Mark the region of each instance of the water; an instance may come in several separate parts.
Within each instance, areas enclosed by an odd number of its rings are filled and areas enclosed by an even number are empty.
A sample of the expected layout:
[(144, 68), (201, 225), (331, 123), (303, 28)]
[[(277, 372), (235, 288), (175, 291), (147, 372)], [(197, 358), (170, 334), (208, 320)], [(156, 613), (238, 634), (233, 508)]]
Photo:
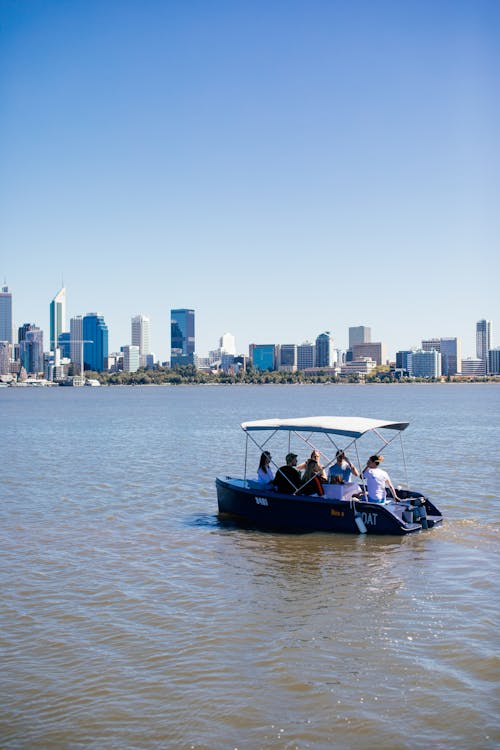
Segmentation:
[[(202, 750), (372, 748), (497, 748), (500, 744), (498, 709), (498, 425), (500, 393), (497, 385), (441, 385), (24, 389), (0, 391), (2, 463), (0, 648), (2, 652), (0, 746), (5, 749), (191, 749)], [(327, 413), (364, 415), (412, 422), (404, 437), (411, 484), (431, 495), (446, 516), (445, 524), (427, 533), (403, 538), (324, 534), (287, 535), (235, 529), (217, 522), (214, 475), (241, 471), (245, 446), (239, 423), (247, 419)], [(387, 450), (385, 464), (396, 484), (402, 479), (399, 459)]]

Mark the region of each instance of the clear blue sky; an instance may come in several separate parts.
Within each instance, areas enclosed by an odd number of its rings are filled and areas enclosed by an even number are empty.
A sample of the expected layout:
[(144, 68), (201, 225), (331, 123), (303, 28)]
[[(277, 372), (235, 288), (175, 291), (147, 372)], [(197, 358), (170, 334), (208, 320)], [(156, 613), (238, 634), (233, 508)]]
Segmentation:
[(48, 333), (49, 302), (65, 280), (69, 316), (95, 311), (104, 313), (113, 350), (130, 341), (130, 317), (141, 312), (151, 315), (154, 352), (163, 359), (169, 355), (169, 308), (194, 307), (198, 353), (217, 347), (219, 335), (230, 330), (241, 352), (251, 343), (300, 343), (330, 329), (339, 348), (346, 348), (348, 326), (371, 325), (373, 340), (384, 340), (389, 355), (433, 336), (460, 336), (464, 355), (475, 355), (475, 322), (482, 317), (493, 320), (494, 343), (499, 345), (500, 4), (497, 0), (342, 1), (330, 0), (0, 0), (0, 281), (6, 280), (13, 294), (15, 323), (36, 322)]

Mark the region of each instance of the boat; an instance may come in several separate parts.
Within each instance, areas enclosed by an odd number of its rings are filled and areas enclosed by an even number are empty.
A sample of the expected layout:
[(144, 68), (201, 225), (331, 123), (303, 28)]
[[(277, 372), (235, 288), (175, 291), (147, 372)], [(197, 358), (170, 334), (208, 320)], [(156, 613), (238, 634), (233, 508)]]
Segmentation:
[[(432, 528), (442, 523), (443, 515), (429, 498), (419, 491), (411, 490), (406, 479), (406, 487), (397, 486), (397, 500), (389, 493), (384, 503), (369, 502), (362, 474), (365, 464), (360, 462), (358, 442), (362, 439), (367, 446), (377, 444), (378, 450), (371, 450), (371, 455), (385, 450), (396, 438), (400, 438), (404, 466), (406, 466), (401, 433), (409, 426), (409, 422), (398, 422), (362, 417), (332, 416), (314, 416), (310, 417), (268, 419), (245, 422), (240, 425), (245, 434), (245, 464), (243, 477), (219, 476), (215, 479), (217, 494), (219, 516), (222, 520), (229, 519), (254, 528), (293, 532), (308, 532), (319, 531), (364, 534), (405, 535)], [(322, 484), (323, 495), (303, 495), (304, 484), (291, 494), (276, 491), (274, 485), (262, 483), (247, 475), (249, 448), (256, 447), (261, 452), (269, 449), (271, 441), (286, 444), (283, 454), (291, 452), (297, 442), (311, 450), (319, 450), (323, 466), (326, 470), (334, 463), (336, 450), (341, 450), (355, 456), (360, 477), (358, 481), (347, 484)], [(280, 464), (272, 462), (277, 472)]]

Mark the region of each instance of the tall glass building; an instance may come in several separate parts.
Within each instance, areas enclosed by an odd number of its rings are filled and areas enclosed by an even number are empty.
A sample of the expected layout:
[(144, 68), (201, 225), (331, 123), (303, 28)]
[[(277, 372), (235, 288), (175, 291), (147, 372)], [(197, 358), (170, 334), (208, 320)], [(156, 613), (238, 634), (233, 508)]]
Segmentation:
[(442, 375), (453, 375), (461, 373), (462, 354), (461, 343), (460, 339), (456, 338), (442, 338), (440, 341), (440, 349), (442, 360)]
[(62, 287), (50, 304), (50, 347), (52, 352), (58, 347), (59, 335), (65, 331), (66, 321), (66, 291), (64, 287)]
[(83, 375), (83, 316), (79, 315), (70, 319), (70, 358), (73, 364), (74, 374)]
[(36, 326), (29, 324), (25, 324), (23, 335), (23, 339), (19, 343), (19, 357), (22, 365), (28, 374), (38, 374), (43, 372), (44, 368), (43, 335), (43, 331)]
[(83, 318), (83, 347), (84, 369), (99, 372), (107, 370), (108, 366), (108, 328), (104, 321), (103, 316), (97, 313), (87, 313)]
[(13, 332), (12, 309), (12, 295), (8, 290), (8, 286), (3, 286), (0, 295), (0, 341), (5, 341), (13, 345)]
[(315, 347), (315, 363), (316, 367), (331, 367), (333, 363), (333, 338), (328, 330), (327, 332), (321, 334), (316, 338)]
[(171, 354), (170, 363), (171, 367), (178, 365), (185, 365), (194, 364), (195, 342), (195, 311), (192, 309), (171, 309)]
[(492, 346), (491, 342), (492, 338), (492, 323), (488, 320), (479, 320), (476, 325), (476, 356), (480, 359), (487, 363), (488, 359), (488, 352)]
[(71, 340), (70, 336), (71, 336), (70, 332), (62, 332), (58, 338), (58, 346), (61, 351), (61, 357), (70, 359), (71, 355)]

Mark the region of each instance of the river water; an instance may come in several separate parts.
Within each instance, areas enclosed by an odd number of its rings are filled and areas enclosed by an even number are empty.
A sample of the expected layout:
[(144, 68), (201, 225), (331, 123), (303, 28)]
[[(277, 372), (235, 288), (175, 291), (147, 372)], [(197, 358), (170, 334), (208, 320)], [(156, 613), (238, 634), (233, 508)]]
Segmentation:
[[(5, 750), (139, 749), (238, 750), (346, 749), (499, 748), (499, 539), (498, 498), (500, 389), (495, 385), (437, 385), (164, 387), (0, 389), (2, 468), (0, 603), (0, 746)], [(242, 471), (245, 441), (239, 425), (242, 420), (314, 414), (360, 415), (411, 422), (404, 440), (410, 483), (430, 496), (446, 516), (443, 527), (407, 537), (321, 534), (290, 535), (239, 529), (218, 522), (214, 476)], [(396, 484), (403, 479), (397, 457), (387, 450), (385, 465)]]

